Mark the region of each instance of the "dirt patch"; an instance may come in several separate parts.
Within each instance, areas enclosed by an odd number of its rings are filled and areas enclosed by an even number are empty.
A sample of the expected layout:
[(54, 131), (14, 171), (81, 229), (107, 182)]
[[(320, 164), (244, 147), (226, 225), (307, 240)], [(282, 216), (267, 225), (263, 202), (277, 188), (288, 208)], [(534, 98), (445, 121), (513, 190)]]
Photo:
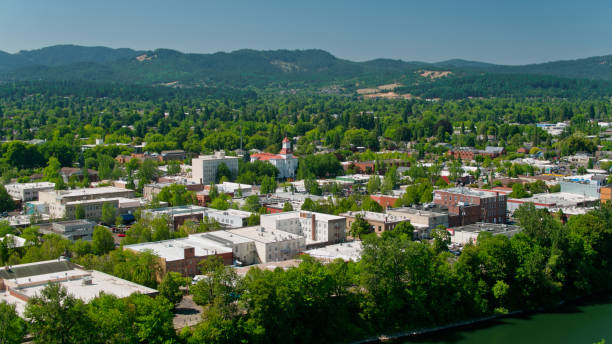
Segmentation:
[(450, 71), (433, 71), (425, 70), (419, 75), (423, 77), (428, 77), (432, 79), (434, 79), (448, 76), (449, 75), (453, 73)]
[(358, 89), (357, 92), (358, 94), (363, 95), (375, 93), (379, 92), (378, 91), (378, 89), (374, 88), (365, 88), (361, 89)]
[(140, 62), (148, 61), (152, 60), (153, 57), (151, 56), (146, 55), (148, 54), (144, 54), (139, 56), (138, 57), (137, 55), (136, 60)]
[(378, 88), (379, 90), (390, 91), (400, 87), (404, 85), (397, 83), (393, 83), (391, 84), (382, 85), (378, 86)]

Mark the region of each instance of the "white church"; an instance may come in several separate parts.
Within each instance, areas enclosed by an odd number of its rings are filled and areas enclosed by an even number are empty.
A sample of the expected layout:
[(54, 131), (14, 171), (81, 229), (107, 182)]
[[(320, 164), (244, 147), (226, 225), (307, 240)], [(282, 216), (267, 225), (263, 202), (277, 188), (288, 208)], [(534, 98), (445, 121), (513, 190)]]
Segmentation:
[(298, 164), (298, 159), (292, 155), (291, 141), (286, 137), (282, 140), (282, 148), (279, 154), (266, 153), (264, 152), (251, 155), (250, 159), (252, 163), (257, 160), (266, 161), (270, 162), (273, 165), (279, 170), (278, 178), (280, 179), (295, 178), (295, 176)]

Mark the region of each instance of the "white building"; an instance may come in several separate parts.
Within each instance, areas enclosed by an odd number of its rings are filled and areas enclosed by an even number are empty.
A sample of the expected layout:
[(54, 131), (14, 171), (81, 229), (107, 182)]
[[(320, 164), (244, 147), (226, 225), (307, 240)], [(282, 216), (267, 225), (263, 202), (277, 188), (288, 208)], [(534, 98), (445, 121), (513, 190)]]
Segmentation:
[(251, 155), (251, 163), (257, 160), (270, 162), (273, 165), (279, 170), (278, 178), (280, 179), (295, 178), (295, 174), (297, 169), (298, 163), (298, 159), (292, 155), (292, 151), (291, 144), (288, 138), (284, 138), (282, 142), (282, 148), (279, 154), (263, 153), (258, 153)]
[(90, 219), (99, 219), (102, 212), (102, 207), (104, 203), (111, 203), (116, 209), (120, 209), (122, 204), (126, 206), (132, 206), (134, 191), (129, 189), (125, 189), (108, 186), (109, 187), (88, 188), (68, 190), (48, 191), (43, 191), (39, 192), (39, 200), (36, 204), (36, 209), (40, 209), (42, 204), (45, 212), (52, 218), (74, 218), (76, 209), (79, 205), (85, 210), (85, 218)]
[(287, 232), (304, 236), (306, 239), (307, 244), (324, 243), (336, 243), (344, 241), (346, 237), (346, 220), (344, 217), (306, 211), (291, 211), (272, 214), (261, 215), (260, 220), (261, 226), (269, 229)]
[(61, 258), (54, 260), (12, 266), (7, 269), (0, 269), (0, 302), (5, 301), (16, 306), (17, 313), (23, 316), (27, 300), (39, 295), (46, 286), (51, 283), (58, 283), (67, 290), (69, 294), (87, 303), (103, 293), (121, 298), (129, 296), (134, 293), (149, 295), (157, 294), (157, 290), (153, 289), (94, 270), (85, 270)]
[(265, 227), (255, 226), (229, 230), (226, 232), (252, 240), (254, 242), (260, 264), (275, 261), (282, 261), (292, 259), (305, 250), (305, 239), (303, 236), (282, 231), (267, 229)]
[(361, 259), (362, 247), (362, 241), (353, 241), (351, 242), (341, 243), (308, 250), (303, 253), (313, 256), (312, 257), (323, 261), (330, 262), (334, 260), (339, 258), (345, 261), (352, 261), (356, 262)]
[(477, 223), (458, 227), (448, 230), (451, 234), (451, 242), (454, 244), (458, 244), (462, 245), (476, 242), (479, 234), (487, 231), (493, 235), (504, 235), (508, 237), (511, 237), (518, 233), (522, 229), (518, 226), (504, 224), (484, 223)]
[(238, 228), (246, 226), (248, 218), (254, 213), (233, 209), (221, 210), (193, 205), (170, 207), (152, 209), (145, 209), (141, 212), (143, 217), (154, 218), (164, 216), (166, 216), (172, 225), (176, 228), (187, 220), (200, 221), (207, 217), (207, 218), (216, 220), (222, 227), (229, 228)]
[(38, 182), (36, 183), (21, 183), (9, 184), (5, 185), (6, 190), (13, 199), (19, 200), (23, 202), (38, 200), (39, 192), (44, 191), (53, 191), (56, 183), (46, 182)]
[(210, 184), (216, 181), (217, 170), (219, 165), (223, 163), (228, 167), (232, 174), (237, 175), (238, 171), (238, 164), (239, 158), (234, 156), (225, 156), (225, 154), (222, 150), (221, 152), (217, 152), (213, 155), (201, 155), (197, 158), (192, 159), (192, 180), (197, 183), (204, 184)]

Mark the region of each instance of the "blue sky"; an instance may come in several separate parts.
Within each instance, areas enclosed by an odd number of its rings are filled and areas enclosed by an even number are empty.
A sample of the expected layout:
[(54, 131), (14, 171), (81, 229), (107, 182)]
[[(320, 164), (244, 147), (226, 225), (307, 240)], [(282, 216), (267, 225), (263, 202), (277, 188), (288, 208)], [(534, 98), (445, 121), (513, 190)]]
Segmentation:
[(56, 44), (98, 45), (139, 49), (171, 48), (185, 52), (208, 53), (246, 48), (259, 49), (324, 49), (341, 58), (360, 61), (381, 57), (406, 60), (435, 61), (458, 58), (505, 64), (520, 64), (612, 54), (612, 1), (526, 1), (414, 0), (362, 1), (326, 0), (292, 1), (234, 0), (209, 1), (107, 0), (103, 1), (73, 0), (1, 0), (0, 5), (0, 49), (11, 53), (24, 49), (34, 49)]

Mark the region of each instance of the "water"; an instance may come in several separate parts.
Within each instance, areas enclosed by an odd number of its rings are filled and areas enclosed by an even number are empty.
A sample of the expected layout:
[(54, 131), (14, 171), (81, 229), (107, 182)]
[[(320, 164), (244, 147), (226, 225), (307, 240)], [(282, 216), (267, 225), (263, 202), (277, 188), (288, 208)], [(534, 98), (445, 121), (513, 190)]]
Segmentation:
[(506, 344), (557, 343), (571, 343), (590, 344), (605, 339), (608, 344), (612, 343), (612, 297), (587, 302), (581, 305), (567, 305), (551, 312), (499, 319), (480, 324), (412, 338), (398, 340), (394, 343), (410, 344), (425, 343), (479, 344), (484, 343)]

